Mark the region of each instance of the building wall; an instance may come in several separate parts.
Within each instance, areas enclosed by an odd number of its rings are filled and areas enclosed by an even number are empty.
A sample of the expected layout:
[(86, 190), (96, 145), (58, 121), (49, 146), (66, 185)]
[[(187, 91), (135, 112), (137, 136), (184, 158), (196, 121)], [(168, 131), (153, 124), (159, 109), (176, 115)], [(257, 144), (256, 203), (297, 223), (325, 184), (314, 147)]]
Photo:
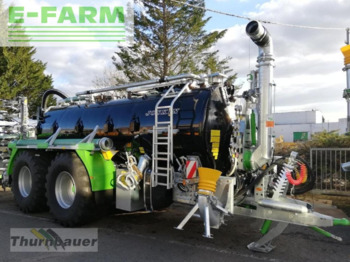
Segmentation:
[(322, 123), (323, 121), (322, 113), (319, 111), (316, 110), (312, 111), (304, 111), (296, 112), (276, 113), (274, 115), (274, 119), (276, 124), (307, 124)]
[(283, 136), (283, 140), (286, 142), (294, 142), (294, 132), (308, 132), (308, 139), (311, 139), (311, 135), (318, 132), (327, 131), (327, 132), (334, 131), (338, 131), (340, 135), (346, 133), (346, 118), (341, 119), (337, 122), (323, 122), (323, 118), (320, 111), (305, 111), (303, 112), (298, 112), (278, 113), (274, 114), (275, 123), (275, 127), (273, 132), (276, 138), (277, 137)]

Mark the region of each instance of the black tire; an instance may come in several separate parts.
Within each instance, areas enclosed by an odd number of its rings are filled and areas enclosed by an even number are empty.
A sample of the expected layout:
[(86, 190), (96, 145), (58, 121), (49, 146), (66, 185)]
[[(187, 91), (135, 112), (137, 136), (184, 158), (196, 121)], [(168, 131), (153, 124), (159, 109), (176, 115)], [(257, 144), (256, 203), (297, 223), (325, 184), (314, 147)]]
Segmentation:
[(25, 151), (19, 153), (14, 162), (13, 166), (14, 166), (12, 178), (12, 191), (14, 195), (15, 200), (20, 209), (24, 212), (35, 212), (47, 210), (46, 199), (45, 193), (46, 191), (45, 187), (47, 170), (48, 170), (48, 160), (46, 156), (42, 156), (38, 153)]
[(92, 216), (91, 212), (94, 205), (94, 200), (89, 178), (86, 170), (82, 162), (75, 153), (70, 152), (68, 153), (62, 153), (57, 155), (53, 160), (49, 169), (47, 177), (46, 189), (47, 193), (46, 194), (50, 211), (56, 220), (61, 224), (68, 227), (81, 225), (89, 221)]

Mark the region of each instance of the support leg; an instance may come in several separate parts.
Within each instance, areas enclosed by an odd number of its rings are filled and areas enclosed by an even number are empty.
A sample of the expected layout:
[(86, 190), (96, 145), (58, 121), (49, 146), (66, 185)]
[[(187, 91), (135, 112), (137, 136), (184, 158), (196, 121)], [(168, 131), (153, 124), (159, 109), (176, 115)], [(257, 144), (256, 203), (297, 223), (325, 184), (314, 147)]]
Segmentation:
[(195, 213), (198, 209), (199, 208), (198, 203), (197, 203), (186, 216), (182, 221), (176, 228), (176, 229), (180, 230), (184, 229), (183, 228), (189, 220)]
[(204, 237), (208, 238), (212, 238), (210, 231), (210, 222), (209, 211), (209, 207), (208, 202), (205, 207), (205, 222), (204, 220), (205, 224), (205, 232)]
[(247, 246), (250, 250), (258, 252), (268, 253), (274, 249), (276, 247), (271, 244), (272, 240), (279, 236), (286, 228), (289, 224), (284, 222), (279, 222), (274, 228), (269, 231), (261, 238), (257, 241), (251, 243)]

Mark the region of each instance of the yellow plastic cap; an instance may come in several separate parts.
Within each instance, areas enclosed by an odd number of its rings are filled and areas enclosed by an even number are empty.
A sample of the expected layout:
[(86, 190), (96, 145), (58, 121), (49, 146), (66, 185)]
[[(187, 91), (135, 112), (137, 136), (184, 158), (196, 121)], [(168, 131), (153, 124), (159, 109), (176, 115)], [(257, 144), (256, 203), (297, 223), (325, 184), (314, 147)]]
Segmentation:
[(350, 64), (350, 45), (347, 45), (341, 48), (341, 52), (343, 53), (344, 57), (344, 63), (345, 65)]
[(215, 193), (216, 189), (216, 184), (222, 172), (214, 169), (199, 167), (198, 170), (199, 178), (199, 182), (198, 189), (201, 190), (206, 190)]
[(102, 154), (105, 160), (111, 160), (113, 157), (113, 153), (112, 152), (108, 150), (109, 151), (102, 151)]

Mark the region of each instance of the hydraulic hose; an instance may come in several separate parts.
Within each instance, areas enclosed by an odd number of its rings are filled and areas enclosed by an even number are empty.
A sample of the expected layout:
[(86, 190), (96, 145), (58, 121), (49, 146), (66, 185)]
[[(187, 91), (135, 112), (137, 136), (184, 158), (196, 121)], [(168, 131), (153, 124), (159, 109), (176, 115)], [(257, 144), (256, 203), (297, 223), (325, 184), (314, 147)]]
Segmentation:
[(293, 185), (300, 185), (304, 180), (307, 170), (306, 165), (304, 164), (300, 164), (300, 174), (299, 178), (295, 179), (292, 177), (291, 172), (287, 172), (286, 175), (287, 178), (289, 183)]
[(41, 110), (44, 111), (46, 110), (48, 100), (46, 99), (51, 95), (56, 95), (64, 99), (68, 97), (66, 94), (59, 90), (55, 89), (52, 89), (48, 90), (43, 94), (41, 106)]

